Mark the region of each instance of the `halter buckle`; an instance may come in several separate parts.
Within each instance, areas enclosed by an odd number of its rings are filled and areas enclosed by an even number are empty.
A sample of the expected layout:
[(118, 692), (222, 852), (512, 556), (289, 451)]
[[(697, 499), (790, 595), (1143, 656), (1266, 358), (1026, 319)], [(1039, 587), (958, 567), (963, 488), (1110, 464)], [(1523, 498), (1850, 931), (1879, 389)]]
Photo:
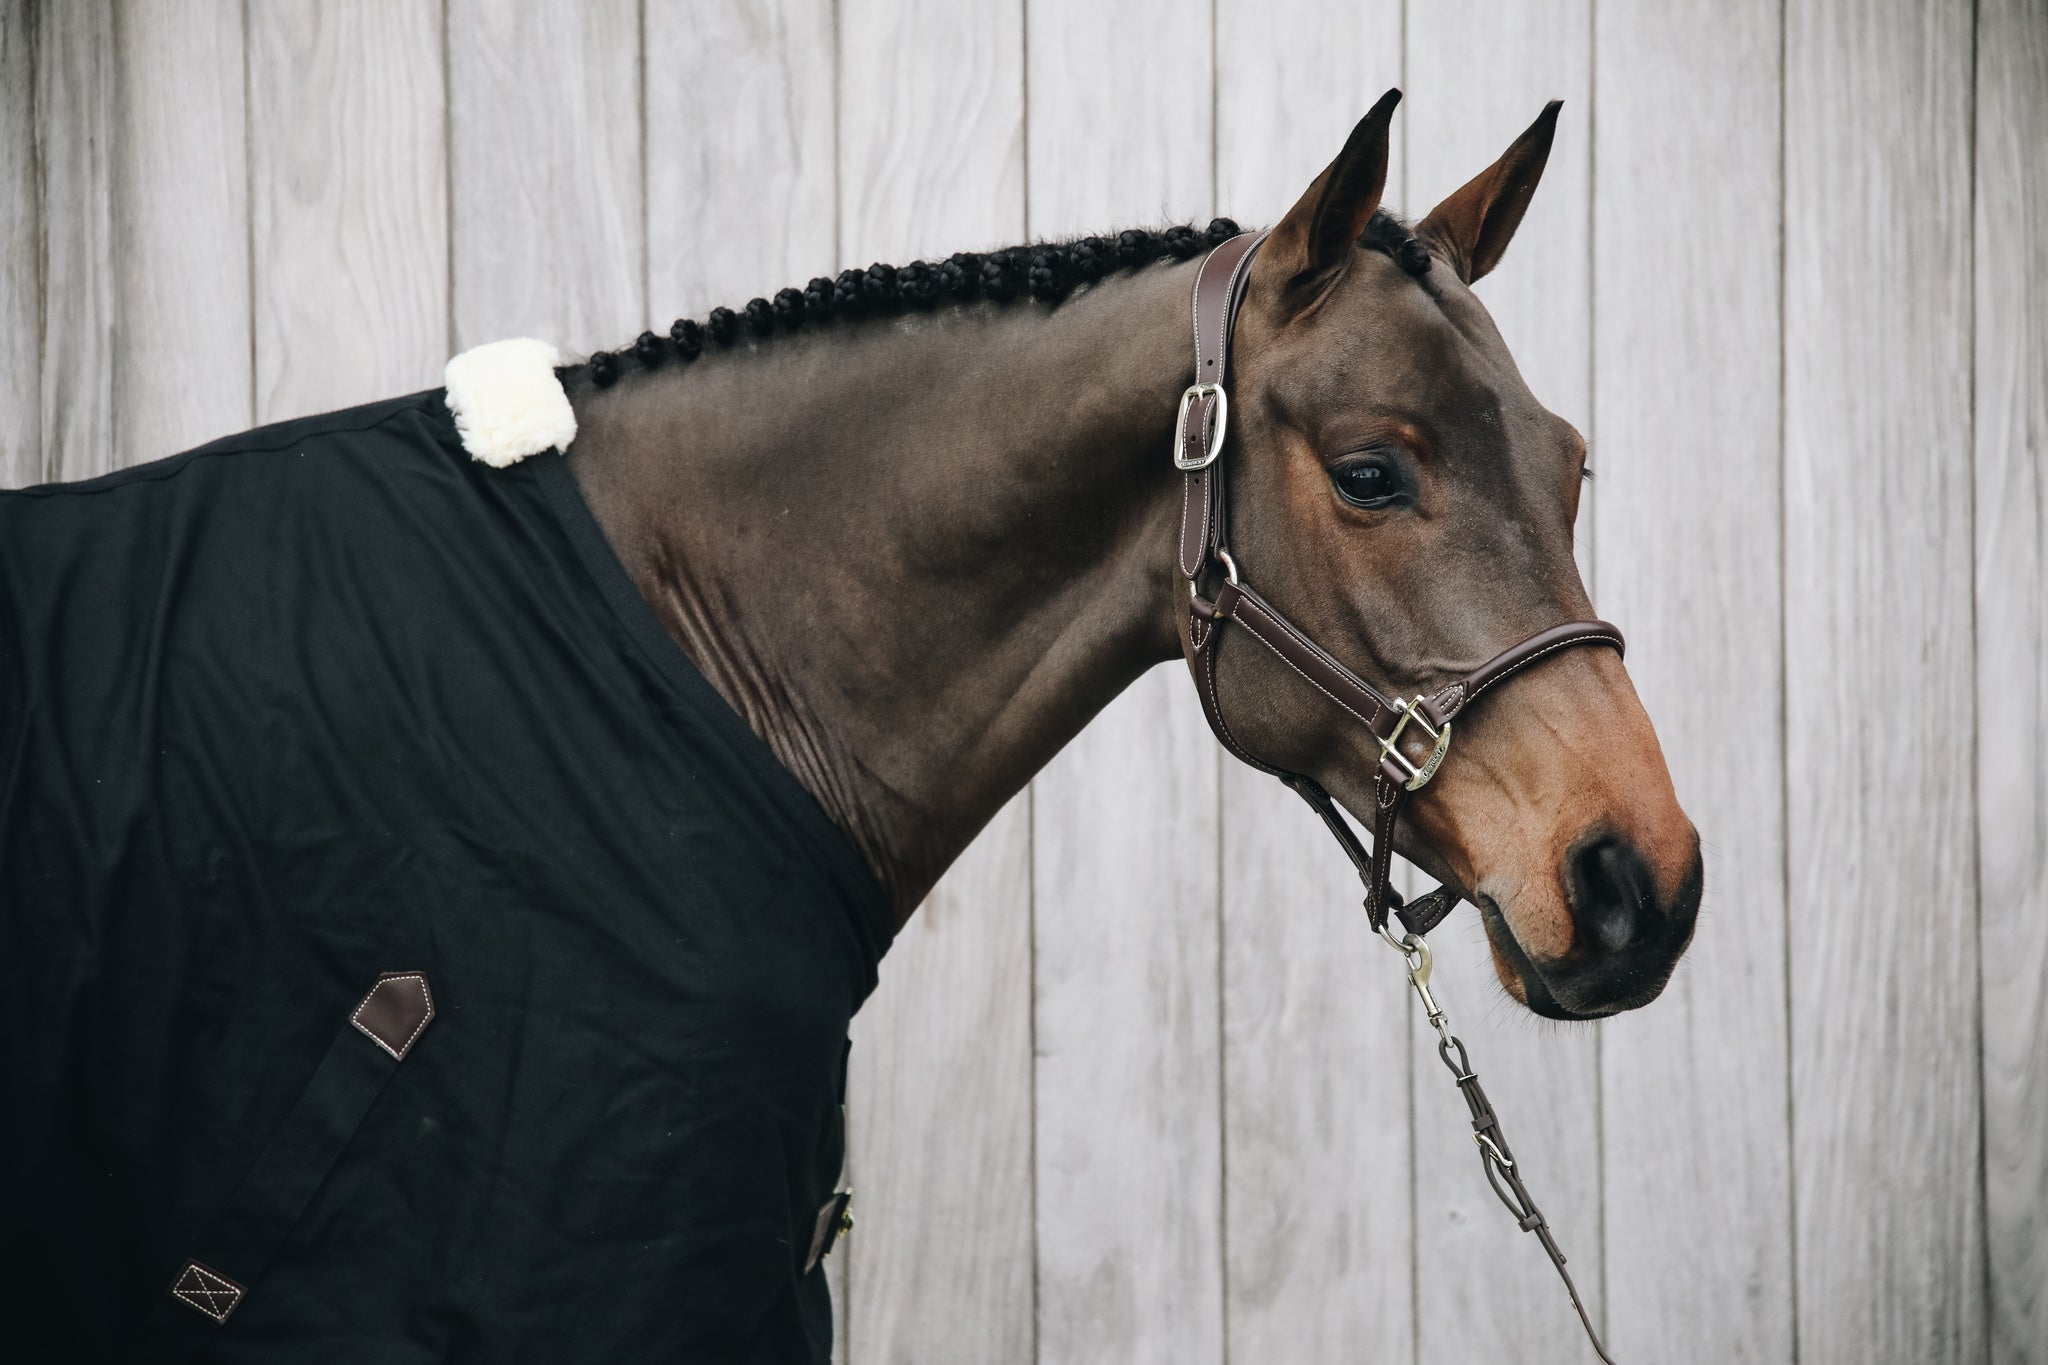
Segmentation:
[[(1182, 472), (1197, 472), (1214, 463), (1221, 453), (1227, 427), (1228, 415), (1228, 396), (1220, 383), (1196, 383), (1188, 387), (1180, 397), (1174, 440), (1173, 459), (1175, 467)], [(1216, 411), (1205, 454), (1191, 461), (1184, 457), (1188, 420), (1191, 408), (1197, 400), (1212, 395), (1216, 401)]]
[[(1419, 693), (1412, 701), (1395, 701), (1393, 709), (1399, 718), (1392, 731), (1380, 741), (1380, 756), (1383, 761), (1391, 759), (1409, 775), (1404, 787), (1411, 792), (1421, 789), (1436, 773), (1448, 751), (1452, 729), (1448, 720), (1439, 729), (1431, 725), (1423, 712), (1424, 699)], [(1433, 752), (1419, 768), (1397, 746), (1405, 728), (1412, 720), (1434, 743)]]

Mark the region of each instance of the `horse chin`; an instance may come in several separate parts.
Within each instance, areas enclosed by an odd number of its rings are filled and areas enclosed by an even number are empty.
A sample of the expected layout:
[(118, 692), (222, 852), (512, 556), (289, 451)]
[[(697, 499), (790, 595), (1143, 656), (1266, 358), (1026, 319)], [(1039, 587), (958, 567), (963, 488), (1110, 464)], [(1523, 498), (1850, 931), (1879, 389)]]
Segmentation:
[(1506, 918), (1493, 898), (1482, 893), (1475, 898), (1489, 943), (1497, 976), (1510, 995), (1532, 1012), (1544, 1018), (1570, 1022), (1582, 1022), (1606, 1017), (1646, 1004), (1662, 991), (1663, 980), (1657, 981), (1641, 999), (1627, 998), (1584, 1008), (1560, 1000), (1545, 977), (1522, 948)]

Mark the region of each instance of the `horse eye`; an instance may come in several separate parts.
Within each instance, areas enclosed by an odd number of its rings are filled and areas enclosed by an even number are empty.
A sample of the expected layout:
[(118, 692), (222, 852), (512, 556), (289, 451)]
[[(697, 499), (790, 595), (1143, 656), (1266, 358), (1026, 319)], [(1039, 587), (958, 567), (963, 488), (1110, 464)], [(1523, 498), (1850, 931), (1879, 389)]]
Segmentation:
[(1332, 469), (1330, 476), (1340, 496), (1351, 505), (1365, 509), (1379, 509), (1391, 505), (1400, 497), (1402, 490), (1397, 473), (1384, 459), (1360, 459), (1339, 465)]

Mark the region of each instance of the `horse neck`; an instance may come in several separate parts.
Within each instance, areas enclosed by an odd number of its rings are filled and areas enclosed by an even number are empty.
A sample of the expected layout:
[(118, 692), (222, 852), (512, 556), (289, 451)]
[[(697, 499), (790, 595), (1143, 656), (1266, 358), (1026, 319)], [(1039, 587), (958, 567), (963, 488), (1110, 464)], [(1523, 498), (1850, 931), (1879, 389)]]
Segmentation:
[(1193, 267), (1183, 264), (1109, 281), (1050, 308), (1031, 303), (961, 307), (799, 333), (572, 392), (580, 428), (569, 461), (601, 526), (670, 635), (856, 844), (905, 918), (978, 830), (1108, 701), (1151, 665), (1176, 654), (1174, 545), (1181, 493), (1167, 457), (1175, 399), (1192, 368), (1186, 306)]

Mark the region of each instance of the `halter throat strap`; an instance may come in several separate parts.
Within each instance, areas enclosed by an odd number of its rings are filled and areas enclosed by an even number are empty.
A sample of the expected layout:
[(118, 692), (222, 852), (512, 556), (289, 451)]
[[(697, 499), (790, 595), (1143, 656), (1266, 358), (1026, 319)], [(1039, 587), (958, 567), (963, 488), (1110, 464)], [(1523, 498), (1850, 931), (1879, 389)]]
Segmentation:
[[(1384, 936), (1391, 911), (1411, 934), (1425, 935), (1453, 909), (1461, 897), (1447, 885), (1404, 905), (1389, 883), (1395, 827), (1406, 797), (1428, 783), (1449, 754), (1453, 721), (1487, 691), (1542, 659), (1578, 646), (1625, 647), (1620, 631), (1605, 621), (1568, 622), (1534, 634), (1434, 692), (1405, 700), (1388, 696), (1322, 647), (1247, 583), (1229, 547), (1228, 501), (1223, 462), (1228, 442), (1228, 371), (1232, 333), (1255, 255), (1266, 235), (1242, 234), (1211, 250), (1197, 272), (1192, 303), (1196, 379), (1180, 396), (1172, 458), (1185, 477), (1177, 563), (1190, 592), (1182, 646), (1208, 722), (1220, 742), (1239, 759), (1278, 778), (1313, 808), (1361, 875), (1369, 923)], [(1228, 623), (1237, 624), (1337, 707), (1367, 728), (1378, 744), (1371, 848), (1363, 846), (1327, 791), (1311, 778), (1261, 760), (1239, 743), (1222, 714), (1216, 680), (1218, 641)]]

